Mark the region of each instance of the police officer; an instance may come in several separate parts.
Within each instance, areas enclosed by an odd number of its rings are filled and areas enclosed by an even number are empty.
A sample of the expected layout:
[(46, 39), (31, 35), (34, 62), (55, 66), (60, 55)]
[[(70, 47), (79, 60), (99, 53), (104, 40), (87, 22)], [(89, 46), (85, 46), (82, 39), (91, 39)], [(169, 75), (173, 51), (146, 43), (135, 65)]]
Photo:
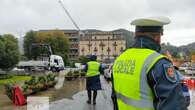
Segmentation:
[(184, 97), (182, 93), (181, 85), (176, 81), (176, 74), (172, 63), (164, 56), (159, 53), (161, 49), (160, 42), (161, 44), (161, 37), (163, 34), (163, 26), (170, 23), (169, 19), (165, 17), (155, 17), (151, 18), (145, 18), (137, 19), (131, 22), (131, 24), (136, 26), (135, 39), (135, 43), (132, 48), (128, 49), (117, 58), (113, 66), (113, 89), (116, 99), (115, 103), (118, 110), (187, 110)]
[(100, 78), (100, 74), (105, 74), (103, 73), (103, 69), (101, 65), (101, 64), (96, 61), (97, 57), (98, 56), (92, 55), (90, 57), (90, 61), (86, 64), (85, 71), (87, 72), (86, 85), (86, 86), (88, 97), (87, 103), (90, 104), (91, 104), (91, 100), (92, 92), (93, 90), (93, 105), (95, 105), (96, 104), (97, 90), (100, 90), (101, 88)]

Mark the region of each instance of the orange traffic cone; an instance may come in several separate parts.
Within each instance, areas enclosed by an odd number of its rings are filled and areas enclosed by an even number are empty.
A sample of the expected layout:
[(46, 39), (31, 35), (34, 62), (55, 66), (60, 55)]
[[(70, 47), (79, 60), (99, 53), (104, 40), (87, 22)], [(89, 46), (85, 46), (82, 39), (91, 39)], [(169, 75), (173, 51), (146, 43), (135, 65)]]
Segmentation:
[(16, 86), (13, 91), (13, 103), (17, 106), (21, 106), (26, 104), (27, 103), (25, 98), (21, 90), (18, 86)]

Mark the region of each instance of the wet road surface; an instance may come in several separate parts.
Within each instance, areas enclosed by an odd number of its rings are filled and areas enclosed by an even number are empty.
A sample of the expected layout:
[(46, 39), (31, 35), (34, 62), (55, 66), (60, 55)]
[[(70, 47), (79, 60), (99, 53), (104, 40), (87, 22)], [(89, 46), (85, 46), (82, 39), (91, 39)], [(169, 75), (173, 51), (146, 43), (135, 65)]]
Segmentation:
[[(99, 91), (98, 90), (97, 102), (96, 100), (97, 104), (94, 106), (95, 105), (90, 105), (86, 103), (87, 97), (87, 93), (85, 90), (85, 80), (83, 79), (79, 79), (72, 81), (65, 81), (63, 85), (63, 88), (58, 88), (57, 90), (54, 88), (50, 89), (47, 91), (41, 92), (33, 96), (46, 96), (50, 97), (50, 110), (113, 110), (113, 107), (112, 102), (110, 97), (111, 95), (111, 84), (108, 84), (102, 77), (101, 80), (103, 90)], [(0, 91), (0, 110), (25, 110), (27, 109), (26, 106), (19, 107), (13, 106), (11, 102), (5, 94), (4, 96), (2, 91)], [(195, 91), (192, 91), (191, 94), (192, 98), (190, 108), (189, 106), (189, 110), (195, 110)], [(0, 85), (0, 89), (2, 90), (3, 89)]]
[[(73, 96), (73, 100), (67, 99), (65, 99), (53, 102), (50, 106), (50, 110), (113, 110), (113, 107), (112, 102), (110, 97), (111, 95), (111, 85), (106, 82), (103, 78), (101, 78), (101, 82), (104, 90), (100, 91), (98, 91), (97, 102), (98, 103), (94, 106), (95, 105), (90, 105), (86, 103), (87, 97), (87, 93), (86, 91), (82, 91)], [(191, 103), (188, 109), (191, 110), (195, 110), (195, 91), (191, 91), (190, 93), (192, 98), (191, 99)]]
[[(96, 100), (97, 104), (95, 105), (88, 104), (86, 103), (87, 99), (87, 93), (86, 91), (82, 91), (73, 96), (73, 100), (67, 99), (60, 100), (58, 101), (52, 102), (50, 106), (50, 110), (113, 110), (112, 107), (113, 107), (111, 97), (110, 98), (111, 94), (111, 85), (106, 82), (105, 80), (101, 80), (103, 90), (99, 91), (98, 90), (97, 102)], [(103, 79), (102, 77), (101, 79)]]

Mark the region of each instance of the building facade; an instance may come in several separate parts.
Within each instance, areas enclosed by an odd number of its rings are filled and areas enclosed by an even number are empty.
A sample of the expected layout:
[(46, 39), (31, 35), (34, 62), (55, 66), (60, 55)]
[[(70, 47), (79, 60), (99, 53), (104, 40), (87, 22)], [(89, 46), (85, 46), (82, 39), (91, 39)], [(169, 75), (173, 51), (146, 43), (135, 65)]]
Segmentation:
[(99, 32), (85, 32), (85, 36), (81, 36), (80, 38), (79, 47), (79, 54), (80, 56), (95, 55), (97, 56), (98, 60), (102, 60), (103, 61), (107, 59), (113, 59), (115, 58), (123, 52), (126, 48), (126, 42), (125, 37), (122, 32), (108, 32), (103, 31)]
[[(126, 31), (128, 30), (120, 29), (112, 31), (103, 31), (92, 29), (82, 30), (82, 34), (79, 35), (79, 34), (78, 30), (70, 30), (66, 29), (68, 30), (62, 30), (67, 37), (68, 37), (69, 43), (69, 48), (68, 57), (69, 61), (73, 62), (78, 61), (79, 56), (97, 55), (98, 60), (104, 61), (107, 59), (113, 59), (115, 58), (122, 53), (125, 49), (129, 47), (128, 45), (131, 43), (132, 43), (132, 36), (133, 36), (132, 32)], [(49, 30), (40, 30), (43, 31), (51, 31)]]
[(69, 51), (68, 55), (69, 61), (77, 61), (79, 56), (79, 35), (77, 30), (63, 30), (65, 35), (67, 35), (69, 42)]

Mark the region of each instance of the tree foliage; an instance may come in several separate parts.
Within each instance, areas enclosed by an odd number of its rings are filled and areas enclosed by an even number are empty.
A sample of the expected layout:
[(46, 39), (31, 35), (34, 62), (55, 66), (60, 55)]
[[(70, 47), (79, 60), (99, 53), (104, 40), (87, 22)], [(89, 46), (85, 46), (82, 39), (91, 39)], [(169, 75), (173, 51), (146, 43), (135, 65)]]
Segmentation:
[(38, 55), (37, 49), (31, 49), (31, 45), (34, 43), (36, 43), (36, 36), (34, 35), (36, 35), (34, 31), (29, 31), (29, 33), (28, 31), (24, 37), (24, 45), (23, 43), (24, 51), (24, 55), (29, 59), (34, 59), (37, 57), (35, 56), (39, 56)]
[(0, 54), (1, 52), (0, 57), (0, 68), (3, 70), (8, 70), (12, 68), (18, 63), (20, 56), (19, 50), (18, 43), (17, 39), (12, 35), (10, 34), (7, 34), (0, 36)]
[(168, 44), (161, 44), (162, 50), (168, 50), (171, 54), (173, 57), (178, 57), (179, 53), (178, 55), (179, 51), (179, 48), (170, 44), (171, 43), (166, 43)]
[(78, 60), (79, 63), (86, 64), (89, 60), (89, 58), (85, 56), (80, 56)]
[(162, 45), (161, 43), (162, 50), (168, 50), (171, 54), (173, 57), (177, 58), (181, 58), (182, 57), (188, 60), (190, 60), (190, 59), (192, 55), (195, 51), (195, 43), (187, 44), (189, 45), (181, 46), (177, 47), (172, 45), (169, 43), (165, 44), (164, 42)]
[[(41, 44), (48, 44), (50, 45), (53, 52), (53, 54), (59, 55), (62, 56), (66, 64), (67, 59), (68, 49), (68, 41), (67, 36), (65, 36), (64, 32), (59, 30), (55, 30), (51, 31), (43, 31), (35, 32), (31, 31), (27, 33), (24, 39), (24, 48), (25, 56), (27, 56), (27, 58), (32, 59), (32, 58), (35, 59), (41, 54), (49, 53), (47, 52), (50, 51), (44, 48), (34, 47), (30, 46), (34, 43)], [(30, 51), (31, 49), (31, 53)]]

